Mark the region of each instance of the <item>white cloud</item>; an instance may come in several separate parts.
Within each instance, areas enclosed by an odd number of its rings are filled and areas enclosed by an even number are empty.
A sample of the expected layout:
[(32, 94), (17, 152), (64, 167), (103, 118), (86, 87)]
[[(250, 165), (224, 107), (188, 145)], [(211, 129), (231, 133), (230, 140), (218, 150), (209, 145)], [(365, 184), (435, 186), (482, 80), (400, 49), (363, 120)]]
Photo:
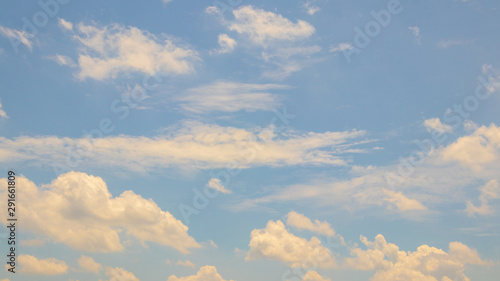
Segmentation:
[(237, 43), (234, 39), (230, 37), (226, 34), (219, 34), (218, 39), (218, 43), (220, 47), (220, 49), (216, 51), (217, 53), (222, 54), (228, 53), (233, 51), (237, 44)]
[(52, 56), (46, 57), (49, 59), (54, 61), (58, 64), (60, 65), (72, 67), (76, 67), (77, 66), (73, 61), (72, 59), (66, 56), (62, 55), (54, 55), (56, 56)]
[(222, 183), (221, 183), (220, 179), (216, 178), (211, 178), (208, 184), (208, 188), (209, 187), (218, 191), (222, 193), (224, 193), (228, 194), (232, 193), (230, 190), (226, 189)]
[(409, 30), (411, 30), (413, 35), (415, 39), (415, 42), (420, 45), (421, 43), (421, 41), (422, 37), (420, 33), (420, 28), (418, 26), (414, 26), (412, 27), (408, 27)]
[[(322, 50), (320, 46), (308, 46), (298, 45), (300, 41), (309, 37), (315, 32), (314, 26), (302, 20), (292, 21), (279, 14), (248, 6), (242, 6), (232, 11), (234, 19), (224, 19), (223, 13), (216, 7), (213, 6), (206, 9), (206, 13), (216, 14), (223, 19), (221, 21), (229, 30), (237, 32), (240, 36), (238, 42), (249, 41), (249, 44), (242, 44), (242, 51), (249, 50), (251, 55), (255, 55), (255, 48), (262, 50), (265, 49), (261, 58), (264, 60), (262, 77), (274, 80), (281, 80), (317, 61), (322, 59), (311, 59), (311, 55), (315, 54)], [(293, 56), (293, 61), (289, 58)]]
[[(188, 227), (174, 217), (168, 212), (161, 210), (151, 199), (147, 200), (130, 190), (124, 192), (118, 197), (112, 197), (105, 183), (101, 178), (88, 175), (84, 173), (70, 172), (60, 176), (52, 182), (39, 188), (34, 183), (23, 177), (18, 178), (19, 184), (24, 187), (20, 192), (25, 204), (20, 207), (20, 217), (25, 223), (25, 228), (35, 233), (44, 235), (56, 242), (63, 243), (75, 249), (90, 252), (111, 252), (122, 251), (124, 248), (120, 240), (119, 233), (123, 231), (130, 237), (134, 237), (140, 241), (146, 241), (172, 247), (183, 253), (188, 253), (190, 248), (202, 247), (187, 233)], [(0, 185), (0, 194), (5, 194), (6, 190), (5, 180)], [(1, 202), (0, 206), (5, 206), (5, 202)]]
[[(375, 167), (358, 172), (354, 166), (348, 178), (332, 178), (320, 179), (323, 175), (316, 175), (304, 183), (296, 183), (256, 199), (246, 199), (236, 203), (233, 209), (238, 210), (253, 208), (259, 208), (263, 205), (280, 202), (298, 202), (311, 205), (320, 208), (337, 208), (351, 211), (366, 211), (381, 207), (393, 212), (408, 216), (413, 215), (424, 214), (427, 209), (421, 202), (426, 199), (434, 201), (442, 196), (446, 189), (432, 189), (428, 187), (436, 183), (420, 179), (405, 178), (406, 182), (398, 183), (395, 187), (402, 191), (392, 191), (386, 190), (389, 184), (385, 176), (389, 172), (399, 171), (397, 165), (388, 167)], [(439, 170), (434, 169), (435, 175), (429, 175), (429, 178), (442, 177)], [(422, 187), (429, 188), (423, 195)]]
[(480, 127), (477, 124), (470, 120), (465, 120), (463, 124), (464, 128), (468, 134), (478, 129)]
[(176, 45), (173, 38), (162, 34), (161, 39), (156, 36), (135, 27), (127, 27), (116, 24), (106, 26), (88, 25), (81, 23), (75, 27), (74, 38), (82, 45), (78, 50), (78, 63), (79, 71), (76, 76), (82, 80), (89, 78), (100, 80), (116, 77), (121, 74), (138, 72), (153, 75), (158, 73), (171, 74), (185, 74), (193, 72), (193, 63), (199, 60), (197, 52), (190, 48)]
[(132, 273), (123, 269), (118, 267), (114, 268), (110, 267), (106, 267), (106, 275), (110, 278), (106, 281), (139, 281), (139, 279)]
[(446, 124), (443, 124), (440, 120), (439, 118), (432, 118), (424, 121), (424, 125), (428, 131), (428, 132), (432, 132), (434, 131), (440, 133), (451, 133), (453, 130), (451, 126)]
[(374, 243), (369, 241), (365, 237), (361, 236), (361, 241), (367, 248), (365, 251), (360, 248), (352, 248), (351, 253), (354, 257), (345, 259), (344, 267), (365, 270), (377, 270), (371, 281), (443, 281), (448, 280), (467, 281), (471, 280), (464, 273), (466, 264), (483, 265), (487, 265), (491, 263), (481, 260), (476, 250), (472, 249), (461, 243), (457, 242), (450, 243), (448, 253), (442, 250), (426, 245), (422, 245), (414, 252), (410, 252), (400, 251), (398, 246), (391, 243), (387, 243), (384, 237), (380, 234), (376, 236)]
[(183, 261), (179, 260), (176, 263), (176, 265), (182, 266), (195, 268), (195, 266), (191, 261), (187, 260)]
[(80, 269), (83, 271), (88, 272), (99, 273), (99, 271), (103, 269), (102, 265), (96, 262), (95, 261), (92, 257), (90, 257), (82, 255), (78, 260), (78, 264)]
[(427, 208), (418, 201), (414, 199), (411, 199), (407, 197), (401, 192), (397, 192), (390, 190), (385, 189), (384, 192), (387, 196), (385, 200), (392, 203), (401, 211), (423, 210), (427, 210)]
[(30, 255), (19, 255), (18, 260), (20, 268), (19, 272), (25, 274), (48, 275), (58, 275), (67, 273), (68, 267), (64, 261), (61, 261), (54, 258), (40, 259)]
[(328, 222), (323, 222), (316, 220), (313, 222), (307, 217), (294, 211), (290, 211), (286, 216), (287, 220), (286, 221), (287, 226), (290, 226), (299, 229), (305, 229), (309, 230), (318, 234), (329, 236), (335, 236), (335, 232), (331, 226)]
[[(32, 50), (33, 44), (31, 40), (30, 42), (30, 35), (26, 34), (26, 32), (2, 26), (0, 26), (0, 34), (6, 37), (10, 40), (12, 45), (15, 46), (20, 45), (16, 42), (20, 42), (31, 50)], [(16, 49), (17, 51), (17, 46)]]
[(331, 281), (331, 279), (320, 275), (318, 272), (314, 271), (309, 271), (303, 276), (302, 281)]
[(214, 83), (190, 89), (181, 95), (174, 98), (174, 100), (180, 103), (180, 106), (183, 110), (198, 113), (202, 113), (207, 114), (215, 111), (224, 112), (236, 112), (242, 110), (251, 112), (260, 110), (271, 111), (281, 105), (281, 99), (279, 95), (269, 93), (270, 90), (288, 89), (288, 86), (279, 84), (252, 84), (223, 81), (216, 81)]
[(72, 23), (61, 18), (58, 18), (58, 22), (59, 26), (65, 30), (67, 30), (72, 31), (73, 29), (73, 23)]
[(3, 109), (3, 106), (0, 100), (0, 117), (3, 118), (7, 118), (5, 119), (9, 118), (6, 113)]
[(313, 5), (313, 1), (306, 1), (303, 6), (306, 11), (306, 13), (310, 15), (314, 15), (315, 14), (321, 10), (318, 6)]
[(460, 45), (464, 44), (464, 42), (459, 40), (442, 40), (437, 43), (437, 47), (440, 48), (445, 49), (443, 48), (448, 48), (453, 46)]
[(37, 239), (26, 240), (22, 239), (20, 243), (22, 246), (31, 247), (39, 247), (44, 246), (45, 242), (46, 242), (45, 240)]
[(499, 184), (497, 180), (492, 180), (480, 188), (481, 192), (479, 198), (480, 206), (476, 206), (470, 201), (466, 202), (467, 207), (466, 208), (466, 212), (469, 216), (482, 215), (489, 215), (494, 213), (494, 209), (489, 205), (489, 201), (500, 198), (500, 188)]
[(441, 153), (444, 160), (451, 161), (456, 161), (463, 165), (479, 172), (485, 165), (495, 162), (500, 155), (500, 129), (494, 124), (492, 124), (488, 127), (482, 126), (475, 130), (472, 134), (459, 138), (453, 143), (447, 146)]
[(283, 222), (279, 221), (269, 221), (265, 229), (254, 229), (251, 233), (251, 239), (249, 245), (250, 249), (245, 259), (252, 260), (266, 258), (280, 261), (292, 267), (298, 267), (308, 262), (315, 261), (317, 266), (321, 268), (333, 268), (337, 266), (336, 261), (330, 250), (321, 245), (320, 240), (316, 237), (312, 237), (309, 241), (303, 238), (295, 236), (287, 230)]
[[(91, 165), (95, 167), (121, 169), (129, 171), (142, 172), (154, 170), (159, 171), (167, 168), (206, 169), (225, 167), (229, 164), (242, 168), (261, 166), (324, 165), (346, 165), (346, 160), (342, 159), (342, 154), (356, 152), (351, 150), (353, 146), (367, 141), (359, 139), (365, 136), (365, 131), (356, 131), (313, 133), (315, 132), (300, 133), (287, 129), (277, 132), (275, 127), (242, 129), (231, 127), (222, 127), (215, 125), (208, 125), (197, 122), (184, 122), (180, 127), (166, 129), (169, 133), (151, 138), (126, 136), (95, 138), (91, 142), (87, 139), (60, 138), (51, 136), (41, 137), (21, 137), (10, 139), (0, 137), (0, 162), (12, 163), (12, 159), (22, 162), (30, 161), (31, 164), (53, 165), (57, 162), (71, 170), (80, 165)], [(270, 120), (281, 126), (278, 116)]]
[(351, 43), (345, 42), (344, 43), (340, 43), (335, 45), (331, 45), (329, 51), (333, 53), (342, 52), (353, 49), (353, 45)]
[(217, 270), (214, 266), (210, 266), (206, 265), (208, 266), (201, 267), (197, 273), (196, 275), (193, 275), (185, 277), (178, 277), (174, 275), (172, 275), (166, 280), (169, 281), (226, 281), (217, 271)]
[(315, 31), (314, 27), (310, 24), (302, 20), (299, 20), (295, 23), (289, 20), (281, 15), (248, 6), (243, 6), (234, 10), (233, 9), (234, 21), (229, 22), (229, 29), (237, 32), (248, 37), (255, 44), (265, 47), (274, 42), (279, 41), (294, 41), (307, 38), (312, 35)]

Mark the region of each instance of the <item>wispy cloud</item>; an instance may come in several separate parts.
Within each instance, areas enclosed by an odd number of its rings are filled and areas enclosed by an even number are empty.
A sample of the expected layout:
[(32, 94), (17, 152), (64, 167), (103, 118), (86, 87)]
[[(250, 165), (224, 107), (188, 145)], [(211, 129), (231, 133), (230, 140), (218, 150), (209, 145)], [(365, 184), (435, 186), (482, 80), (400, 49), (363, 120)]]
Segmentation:
[(269, 91), (276, 90), (280, 90), (289, 88), (288, 86), (279, 84), (253, 84), (224, 81), (216, 81), (214, 83), (190, 89), (174, 98), (174, 101), (179, 103), (179, 105), (183, 110), (196, 113), (207, 114), (213, 112), (236, 112), (242, 110), (251, 112), (260, 110), (267, 111), (271, 111), (281, 105), (281, 96), (277, 94), (269, 93)]
[[(17, 30), (2, 26), (0, 26), (0, 34), (8, 38), (11, 42), (11, 44), (17, 48), (18, 42), (28, 47), (28, 49), (32, 50), (33, 46), (33, 42), (30, 40), (30, 36), (24, 31)], [(12, 40), (17, 40), (17, 42), (16, 42)]]
[(1, 118), (5, 118), (5, 119), (9, 118), (5, 111), (3, 110), (3, 106), (1, 102), (1, 99), (0, 102), (0, 116)]
[(350, 43), (338, 43), (340, 44), (332, 45), (330, 47), (329, 52), (335, 53), (340, 52), (341, 52), (353, 49), (353, 45)]
[(407, 28), (410, 30), (411, 30), (413, 35), (415, 39), (415, 42), (420, 45), (422, 37), (420, 33), (420, 28), (417, 26), (411, 26)]
[[(346, 165), (346, 161), (342, 156), (358, 143), (364, 141), (365, 132), (356, 130), (349, 131), (316, 133), (312, 132), (300, 133), (285, 129), (277, 132), (274, 126), (263, 128), (258, 127), (247, 129), (204, 124), (191, 121), (182, 123), (179, 127), (168, 128), (166, 134), (150, 138), (146, 137), (123, 136), (96, 138), (91, 142), (86, 138), (75, 139), (50, 136), (40, 137), (19, 137), (14, 139), (0, 138), (0, 151), (5, 152), (1, 154), (0, 161), (12, 163), (13, 156), (20, 161), (29, 161), (32, 165), (37, 164), (53, 165), (57, 163), (64, 165), (78, 163), (102, 167), (139, 172), (164, 170), (168, 168), (205, 169), (225, 167), (229, 163), (238, 163), (240, 169), (258, 166), (328, 165), (340, 166)], [(85, 154), (78, 162), (73, 153), (71, 162), (67, 162), (68, 148), (79, 147), (73, 152)]]
[(459, 40), (442, 40), (437, 43), (437, 47), (442, 49), (447, 48), (454, 46), (465, 44), (466, 42)]

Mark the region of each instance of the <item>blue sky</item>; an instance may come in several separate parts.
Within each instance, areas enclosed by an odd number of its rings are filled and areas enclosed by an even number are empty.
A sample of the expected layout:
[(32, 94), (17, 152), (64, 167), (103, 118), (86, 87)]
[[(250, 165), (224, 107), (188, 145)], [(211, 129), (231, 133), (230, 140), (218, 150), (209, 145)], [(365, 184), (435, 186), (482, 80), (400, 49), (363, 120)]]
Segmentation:
[[(500, 272), (499, 178), (500, 158), (500, 105), (499, 4), (495, 1), (463, 0), (423, 1), (261, 1), (233, 0), (201, 1), (161, 0), (137, 2), (48, 0), (39, 2), (5, 2), (0, 10), (0, 127), (1, 209), (6, 211), (7, 171), (13, 170), (17, 173), (19, 223), (16, 275), (2, 270), (0, 280), (100, 280), (235, 281), (258, 280), (329, 281), (352, 280), (390, 281), (415, 280), (436, 281), (495, 280)], [(3, 226), (0, 249), (8, 250)], [(2, 210), (1, 223), (6, 226), (6, 214)]]

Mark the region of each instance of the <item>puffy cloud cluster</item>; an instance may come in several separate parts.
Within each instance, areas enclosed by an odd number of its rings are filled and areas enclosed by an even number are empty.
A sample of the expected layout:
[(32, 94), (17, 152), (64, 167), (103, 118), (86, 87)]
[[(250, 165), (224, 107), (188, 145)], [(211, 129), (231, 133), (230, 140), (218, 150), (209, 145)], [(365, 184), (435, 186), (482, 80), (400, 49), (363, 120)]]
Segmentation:
[(375, 237), (375, 242), (368, 241), (365, 237), (361, 236), (361, 241), (367, 248), (365, 251), (360, 248), (355, 248), (351, 249), (351, 253), (354, 257), (345, 259), (344, 266), (362, 270), (377, 270), (371, 281), (447, 281), (451, 280), (464, 281), (471, 281), (464, 273), (466, 264), (481, 265), (487, 265), (489, 263), (481, 259), (476, 251), (461, 243), (457, 242), (450, 243), (448, 252), (437, 248), (426, 245), (419, 246), (415, 252), (408, 252), (400, 251), (398, 246), (391, 243), (387, 243), (384, 237), (380, 234)]
[(115, 268), (110, 267), (106, 267), (106, 275), (110, 278), (106, 281), (141, 281), (134, 274), (122, 268), (117, 267)]
[(234, 19), (235, 20), (229, 23), (229, 29), (237, 32), (246, 36), (254, 43), (262, 46), (266, 46), (270, 43), (277, 41), (294, 41), (306, 38), (312, 35), (315, 31), (314, 27), (310, 24), (302, 20), (299, 20), (295, 23), (284, 17), (282, 15), (249, 6), (243, 6), (233, 10)]
[(463, 165), (479, 172), (486, 165), (498, 161), (500, 154), (500, 128), (493, 124), (489, 126), (482, 126), (478, 128), (471, 134), (460, 138), (445, 148), (442, 152), (442, 157), (448, 161), (456, 161)]
[(82, 255), (78, 260), (78, 264), (81, 270), (87, 272), (99, 273), (100, 270), (102, 270), (102, 265), (96, 262), (95, 261), (93, 258), (86, 256)]
[[(49, 184), (39, 188), (34, 183), (23, 177), (18, 178), (19, 185), (24, 187), (18, 191), (24, 203), (19, 206), (19, 214), (24, 223), (25, 227), (35, 233), (50, 237), (53, 241), (63, 243), (75, 249), (92, 252), (111, 252), (122, 251), (124, 247), (121, 242), (119, 234), (124, 230), (126, 234), (139, 240), (172, 247), (183, 253), (188, 253), (190, 248), (202, 247), (187, 233), (188, 227), (168, 212), (162, 210), (150, 199), (146, 199), (136, 194), (132, 191), (126, 191), (117, 197), (113, 197), (109, 192), (105, 183), (101, 178), (77, 172), (71, 172), (62, 175)], [(6, 194), (6, 180), (2, 179), (0, 186), (0, 194)], [(1, 201), (0, 205), (3, 209), (6, 202)], [(93, 265), (94, 271), (97, 266)]]
[(254, 229), (251, 233), (251, 239), (249, 245), (250, 249), (245, 260), (252, 260), (266, 258), (280, 261), (292, 267), (297, 267), (303, 265), (304, 263), (313, 261), (318, 267), (325, 268), (333, 268), (337, 266), (336, 260), (329, 249), (323, 246), (317, 237), (313, 237), (309, 240), (296, 236), (288, 231), (282, 221), (269, 221), (264, 229)]
[(335, 232), (331, 226), (328, 222), (323, 222), (316, 220), (313, 222), (307, 217), (294, 211), (290, 211), (287, 215), (286, 225), (299, 229), (305, 229), (309, 230), (318, 234), (329, 236), (335, 236)]
[(63, 261), (54, 258), (40, 259), (30, 255), (19, 255), (18, 260), (20, 267), (20, 272), (24, 274), (45, 275), (57, 275), (64, 274), (68, 272), (68, 268), (67, 264)]
[(200, 268), (196, 275), (193, 275), (185, 277), (178, 277), (174, 275), (172, 275), (166, 280), (169, 281), (226, 281), (217, 271), (216, 267), (212, 266), (205, 266)]
[(490, 180), (489, 182), (480, 188), (480, 194), (479, 198), (480, 204), (479, 206), (474, 205), (471, 201), (466, 201), (466, 212), (469, 216), (482, 215), (489, 215), (494, 213), (494, 209), (489, 205), (490, 201), (496, 199), (500, 198), (500, 188), (499, 184), (497, 180)]
[(120, 74), (138, 72), (153, 75), (157, 73), (176, 74), (185, 74), (193, 71), (193, 63), (199, 59), (197, 52), (190, 48), (176, 44), (174, 39), (168, 36), (161, 39), (147, 32), (134, 27), (128, 27), (117, 24), (105, 26), (78, 24), (73, 28), (73, 24), (60, 18), (60, 25), (74, 34), (74, 38), (82, 45), (79, 49), (77, 65), (79, 69), (77, 77), (82, 80), (88, 78), (99, 80), (116, 77)]

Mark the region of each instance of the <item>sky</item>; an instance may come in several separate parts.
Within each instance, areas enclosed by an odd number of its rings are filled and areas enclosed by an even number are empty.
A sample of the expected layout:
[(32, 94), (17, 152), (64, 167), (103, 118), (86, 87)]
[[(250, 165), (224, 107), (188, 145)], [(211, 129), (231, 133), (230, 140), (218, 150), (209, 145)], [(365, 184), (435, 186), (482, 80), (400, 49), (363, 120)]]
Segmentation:
[[(500, 5), (499, 1), (463, 0), (419, 1), (404, 0), (346, 1), (337, 0), (271, 1), (228, 0), (190, 1), (175, 0), (113, 1), (43, 0), (39, 1), (2, 1), (0, 12), (0, 249), (3, 262), (0, 281), (32, 280), (183, 281), (497, 281), (500, 274), (500, 61)], [(9, 272), (8, 218), (9, 170), (15, 174), (16, 200), (15, 273)]]

